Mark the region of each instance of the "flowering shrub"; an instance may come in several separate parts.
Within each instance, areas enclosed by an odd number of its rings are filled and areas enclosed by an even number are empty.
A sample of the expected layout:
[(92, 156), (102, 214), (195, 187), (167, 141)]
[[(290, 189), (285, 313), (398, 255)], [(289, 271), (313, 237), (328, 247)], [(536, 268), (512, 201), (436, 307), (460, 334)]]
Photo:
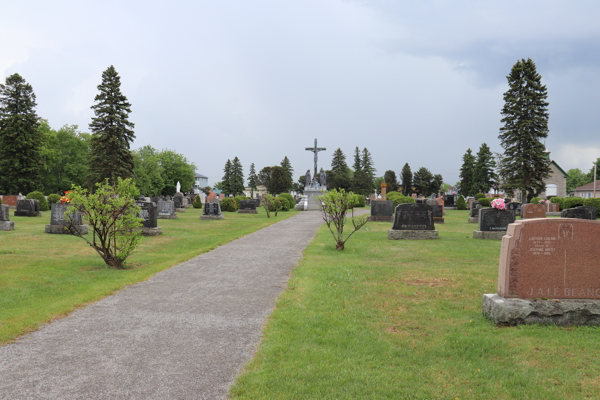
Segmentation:
[(494, 208), (498, 210), (507, 210), (507, 207), (504, 201), (504, 199), (498, 198), (496, 199), (494, 199), (491, 203), (492, 208)]
[(71, 190), (64, 192), (64, 197), (63, 195), (60, 199), (60, 204), (62, 205), (67, 204), (71, 202)]

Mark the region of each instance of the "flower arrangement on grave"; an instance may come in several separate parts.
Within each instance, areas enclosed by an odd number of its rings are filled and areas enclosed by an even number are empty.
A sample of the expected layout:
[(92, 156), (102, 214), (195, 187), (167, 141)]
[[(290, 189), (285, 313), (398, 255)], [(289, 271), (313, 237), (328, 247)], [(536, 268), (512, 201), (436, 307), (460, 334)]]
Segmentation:
[(548, 200), (541, 200), (540, 199), (539, 204), (548, 204), (551, 202)]
[(499, 210), (507, 210), (507, 207), (504, 201), (504, 199), (500, 198), (494, 199), (491, 203), (492, 208)]
[(71, 198), (70, 195), (72, 191), (69, 190), (64, 192), (64, 197), (63, 195), (60, 199), (60, 204), (62, 205), (67, 204), (71, 202)]

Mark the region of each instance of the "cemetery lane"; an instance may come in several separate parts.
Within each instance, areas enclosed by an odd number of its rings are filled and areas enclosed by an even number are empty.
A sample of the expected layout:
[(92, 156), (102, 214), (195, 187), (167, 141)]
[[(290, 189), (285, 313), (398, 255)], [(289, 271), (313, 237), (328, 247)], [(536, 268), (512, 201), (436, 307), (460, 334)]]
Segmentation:
[[(229, 387), (246, 362), (250, 360), (260, 340), (260, 331), (273, 308), (277, 297), (284, 289), (291, 272), (323, 221), (320, 212), (304, 212), (265, 228), (162, 272), (145, 282), (130, 286), (112, 296), (92, 304), (23, 337), (15, 343), (0, 347), (0, 399), (225, 399)], [(369, 211), (360, 210), (358, 215)]]

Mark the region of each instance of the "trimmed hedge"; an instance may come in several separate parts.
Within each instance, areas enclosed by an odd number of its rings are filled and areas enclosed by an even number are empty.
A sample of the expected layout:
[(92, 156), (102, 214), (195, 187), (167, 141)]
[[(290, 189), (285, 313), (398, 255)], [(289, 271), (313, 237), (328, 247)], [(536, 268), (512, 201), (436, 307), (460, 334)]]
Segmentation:
[(491, 201), (495, 199), (493, 198), (481, 198), (477, 201), (479, 201), (481, 206), (484, 207), (491, 207)]
[(460, 195), (458, 198), (456, 205), (456, 209), (459, 210), (467, 210), (467, 204), (463, 195)]
[(575, 197), (570, 197), (565, 199), (563, 203), (564, 209), (571, 208), (584, 205), (584, 200), (583, 198)]
[(387, 199), (392, 201), (393, 203), (393, 209), (395, 210), (396, 207), (400, 204), (412, 203), (416, 203), (416, 200), (409, 196), (405, 196), (399, 192), (392, 192), (387, 194)]
[(237, 203), (235, 199), (235, 198), (226, 197), (220, 201), (221, 211), (236, 212), (237, 210)]
[(48, 203), (43, 193), (42, 193), (38, 191), (29, 192), (26, 198), (29, 199), (35, 199), (39, 200), (40, 204), (40, 210), (43, 211), (48, 211)]
[(475, 199), (478, 200), (482, 198), (484, 198), (487, 196), (483, 193), (479, 193), (475, 194)]
[[(295, 207), (295, 202), (293, 196), (289, 193), (281, 193), (278, 197), (286, 199), (288, 203), (288, 209), (294, 209)], [(283, 210), (286, 211), (288, 210)]]
[(600, 198), (587, 198), (589, 199), (585, 199), (584, 204), (586, 206), (591, 206), (596, 207), (596, 211), (597, 217), (600, 217)]
[(49, 196), (48, 194), (47, 200), (50, 206), (50, 204), (58, 203), (60, 200), (61, 196), (57, 194), (50, 194)]

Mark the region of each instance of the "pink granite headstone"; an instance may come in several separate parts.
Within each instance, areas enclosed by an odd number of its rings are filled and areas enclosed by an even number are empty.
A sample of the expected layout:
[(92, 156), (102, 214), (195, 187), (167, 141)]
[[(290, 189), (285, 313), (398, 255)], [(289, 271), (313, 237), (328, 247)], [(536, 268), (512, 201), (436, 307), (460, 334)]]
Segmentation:
[(524, 204), (522, 207), (522, 211), (523, 219), (542, 218), (546, 218), (546, 206), (543, 204)]

